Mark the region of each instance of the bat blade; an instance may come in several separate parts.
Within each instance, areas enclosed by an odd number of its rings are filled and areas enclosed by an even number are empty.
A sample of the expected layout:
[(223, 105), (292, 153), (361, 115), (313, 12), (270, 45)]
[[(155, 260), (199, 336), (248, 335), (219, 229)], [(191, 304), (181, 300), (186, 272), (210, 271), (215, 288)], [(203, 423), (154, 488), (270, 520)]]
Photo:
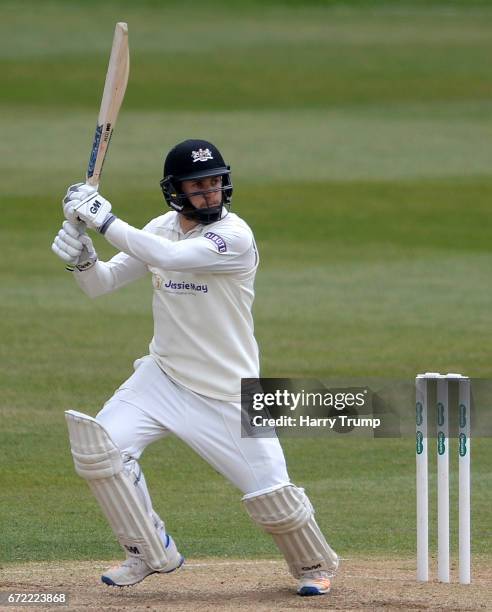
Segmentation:
[(128, 28), (125, 22), (117, 22), (115, 29), (112, 47), (98, 119), (86, 176), (86, 182), (91, 185), (97, 187), (102, 171), (103, 165), (116, 121), (123, 100), (128, 80), (129, 66)]

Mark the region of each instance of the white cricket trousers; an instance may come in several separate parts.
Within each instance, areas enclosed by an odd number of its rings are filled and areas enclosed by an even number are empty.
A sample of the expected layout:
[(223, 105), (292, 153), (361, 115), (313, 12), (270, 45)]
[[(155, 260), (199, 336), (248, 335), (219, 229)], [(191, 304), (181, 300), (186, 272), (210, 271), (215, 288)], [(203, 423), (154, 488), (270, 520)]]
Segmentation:
[(124, 382), (95, 418), (105, 427), (113, 441), (128, 458), (138, 460), (147, 445), (172, 433), (176, 435), (194, 450), (214, 468), (245, 494), (249, 494), (274, 486), (289, 483), (284, 454), (277, 438), (242, 438), (240, 402), (227, 402), (201, 396), (173, 382), (159, 367), (150, 355), (136, 361), (134, 374)]

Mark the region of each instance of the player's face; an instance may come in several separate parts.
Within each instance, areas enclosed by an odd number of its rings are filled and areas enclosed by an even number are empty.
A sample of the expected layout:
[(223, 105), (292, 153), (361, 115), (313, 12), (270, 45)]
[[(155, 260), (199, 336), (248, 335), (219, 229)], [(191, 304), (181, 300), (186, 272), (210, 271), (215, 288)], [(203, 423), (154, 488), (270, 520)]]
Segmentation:
[(186, 180), (182, 182), (182, 190), (194, 207), (201, 208), (215, 206), (219, 206), (222, 199), (222, 194), (221, 190), (222, 184), (222, 176), (217, 176), (215, 177), (206, 177), (198, 179)]

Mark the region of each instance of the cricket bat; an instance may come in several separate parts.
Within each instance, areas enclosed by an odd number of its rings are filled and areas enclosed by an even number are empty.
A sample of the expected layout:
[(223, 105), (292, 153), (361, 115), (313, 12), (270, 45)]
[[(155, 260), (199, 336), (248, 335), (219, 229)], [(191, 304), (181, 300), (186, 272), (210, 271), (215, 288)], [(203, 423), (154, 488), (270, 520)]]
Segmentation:
[(129, 66), (128, 29), (127, 23), (117, 22), (115, 29), (112, 47), (97, 124), (86, 176), (86, 183), (97, 188), (114, 127), (123, 100), (128, 80)]

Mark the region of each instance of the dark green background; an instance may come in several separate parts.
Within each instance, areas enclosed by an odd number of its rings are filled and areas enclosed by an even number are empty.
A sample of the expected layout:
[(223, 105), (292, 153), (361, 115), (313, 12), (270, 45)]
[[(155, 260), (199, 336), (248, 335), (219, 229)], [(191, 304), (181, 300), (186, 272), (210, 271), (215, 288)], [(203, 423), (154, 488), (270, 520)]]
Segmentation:
[[(234, 208), (254, 227), (263, 260), (257, 278), (255, 317), (264, 376), (383, 376), (411, 380), (418, 371), (455, 371), (491, 378), (490, 204), (492, 193), (492, 9), (489, 2), (224, 2), (0, 2), (1, 366), (0, 432), (1, 558), (5, 561), (72, 558), (114, 558), (121, 554), (84, 482), (74, 475), (62, 411), (71, 407), (94, 415), (116, 386), (130, 374), (132, 360), (146, 352), (152, 329), (148, 280), (92, 302), (81, 293), (49, 248), (61, 222), (60, 200), (67, 186), (83, 177), (91, 144), (115, 21), (127, 20), (130, 34), (131, 66), (128, 89), (107, 161), (101, 189), (120, 217), (138, 226), (166, 209), (158, 186), (164, 154), (175, 142), (191, 136), (214, 140), (232, 166), (235, 186)], [(342, 556), (415, 555), (414, 440), (362, 441), (344, 438), (284, 441), (292, 479), (307, 489), (329, 541)], [(150, 448), (142, 461), (156, 505), (186, 556), (263, 556), (276, 554), (273, 544), (247, 519), (236, 492), (180, 442), (169, 440)], [(473, 551), (490, 555), (491, 441), (477, 438), (473, 443)], [(94, 239), (102, 258), (114, 252), (102, 239)], [(454, 491), (452, 527), (456, 527)]]

